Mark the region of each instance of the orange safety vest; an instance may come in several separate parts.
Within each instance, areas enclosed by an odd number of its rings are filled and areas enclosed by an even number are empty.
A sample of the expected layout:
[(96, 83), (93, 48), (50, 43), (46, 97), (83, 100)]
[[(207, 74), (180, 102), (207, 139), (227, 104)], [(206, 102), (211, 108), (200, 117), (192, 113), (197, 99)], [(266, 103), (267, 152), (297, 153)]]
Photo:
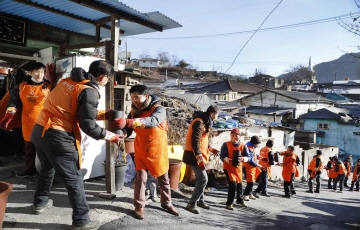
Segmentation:
[(343, 163), (341, 163), (340, 165), (339, 163), (339, 168), (338, 175), (346, 174), (347, 172), (347, 171)]
[(323, 161), (321, 156), (319, 156), (321, 155), (317, 156), (311, 160), (308, 166), (308, 170), (311, 170), (312, 172), (310, 176), (311, 177), (315, 177), (316, 173), (315, 168), (316, 170), (316, 159), (319, 158), (320, 158), (320, 164), (317, 171), (320, 171), (321, 172), (324, 166)]
[[(22, 115), (21, 119), (22, 125), (22, 132), (24, 140), (29, 142), (33, 128), (41, 110), (42, 110), (44, 102), (50, 92), (51, 88), (51, 83), (45, 82), (39, 85), (28, 85), (26, 81), (19, 84), (19, 95), (23, 106), (22, 109)], [(46, 83), (47, 87), (43, 90), (43, 85)]]
[[(351, 166), (349, 161), (346, 168), (347, 171), (346, 176), (347, 177), (349, 177), (351, 172)], [(344, 165), (345, 167), (345, 164)]]
[[(259, 168), (253, 166), (247, 162), (244, 162), (243, 165), (245, 167), (246, 171), (246, 182), (255, 182), (256, 178), (260, 175), (261, 171)], [(253, 152), (254, 160), (254, 162), (257, 162), (257, 156), (255, 152), (255, 148), (252, 146), (247, 146), (248, 149)]]
[(266, 161), (264, 161), (260, 160), (259, 163), (261, 166), (267, 169), (268, 177), (269, 180), (271, 176), (271, 165), (269, 163), (269, 156), (268, 155), (271, 150), (272, 152), (272, 148), (267, 146), (266, 146), (261, 149), (260, 150), (260, 156), (264, 158), (267, 158), (268, 160)]
[[(200, 141), (200, 148), (202, 155), (203, 158), (206, 163), (209, 161), (208, 143), (208, 139), (209, 133), (206, 133), (206, 128), (204, 127)], [(192, 129), (192, 124), (193, 126), (194, 122), (199, 121), (203, 124), (203, 120), (200, 118), (195, 118), (191, 123), (188, 130), (186, 138), (186, 141), (185, 150), (193, 152), (192, 139), (192, 134), (193, 130)]]
[(334, 162), (333, 161), (329, 161), (332, 163), (332, 169), (328, 169), (328, 176), (329, 178), (333, 178), (333, 179), (337, 177), (338, 173), (333, 170), (334, 168)]
[[(241, 183), (242, 181), (242, 163), (240, 162), (241, 163), (237, 166), (233, 166), (231, 160), (229, 160), (229, 163), (225, 162), (223, 162), (223, 167), (225, 171), (226, 169), (229, 177), (230, 182), (231, 181), (236, 181), (237, 183)], [(233, 158), (233, 151), (236, 150), (240, 150), (240, 152), (242, 152), (245, 144), (241, 143), (237, 147), (233, 146), (232, 142), (230, 141), (228, 142), (226, 142), (228, 153), (228, 158), (231, 159)]]
[[(22, 108), (18, 108), (20, 109), (17, 109), (15, 114), (14, 115), (14, 116), (8, 125), (7, 130), (11, 130), (15, 128), (20, 128), (21, 126), (21, 118)], [(8, 91), (4, 96), (0, 102), (0, 120), (3, 119), (4, 116), (6, 112), (10, 98), (10, 92)]]
[(354, 167), (352, 181), (353, 182), (357, 181), (359, 176), (360, 176), (360, 166), (356, 165)]
[(292, 154), (288, 156), (285, 151), (280, 155), (284, 155), (283, 160), (283, 165), (282, 176), (285, 182), (286, 181), (291, 182), (291, 175), (292, 173), (296, 173), (297, 168), (296, 165), (296, 155), (293, 151)]
[(91, 82), (88, 80), (84, 80), (80, 82), (73, 81), (69, 77), (59, 82), (50, 95), (49, 93), (48, 99), (44, 103), (43, 108), (40, 113), (36, 122), (38, 124), (44, 127), (42, 137), (45, 135), (46, 130), (50, 128), (67, 132), (74, 133), (76, 140), (76, 148), (78, 152), (78, 166), (80, 170), (82, 163), (81, 138), (81, 133), (77, 117), (77, 109), (78, 96), (84, 89), (93, 87), (84, 84)]
[[(167, 134), (168, 124), (166, 120), (159, 124), (155, 127), (149, 128), (139, 128), (133, 130), (136, 134), (134, 144), (134, 151), (136, 170), (148, 170), (154, 178), (164, 175), (169, 169), (168, 150), (168, 143)], [(156, 107), (160, 106), (156, 104), (148, 111), (143, 111), (139, 117), (147, 117), (151, 116)]]

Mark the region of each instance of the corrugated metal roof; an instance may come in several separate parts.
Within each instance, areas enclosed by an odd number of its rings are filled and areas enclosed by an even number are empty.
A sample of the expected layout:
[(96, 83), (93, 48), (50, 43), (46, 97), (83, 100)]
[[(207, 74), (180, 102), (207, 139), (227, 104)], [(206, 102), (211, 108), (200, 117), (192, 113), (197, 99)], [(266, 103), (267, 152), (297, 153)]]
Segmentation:
[[(93, 24), (67, 17), (38, 8), (16, 2), (12, 0), (1, 0), (0, 12), (24, 18), (35, 22), (49, 25), (54, 27), (88, 35), (95, 36), (95, 27)], [(78, 16), (88, 20), (95, 21), (110, 16), (107, 14), (67, 0), (56, 1), (42, 0), (32, 0), (28, 2), (38, 4), (71, 14), (75, 16)], [(96, 0), (96, 2), (103, 4), (128, 13), (143, 20), (150, 22), (163, 27), (164, 30), (180, 27), (182, 26), (180, 24), (158, 12), (154, 12), (146, 14), (138, 11), (118, 1), (110, 0)], [(124, 31), (123, 36), (133, 35), (153, 32), (157, 31), (142, 25), (121, 19), (120, 22), (120, 29)], [(110, 37), (110, 30), (102, 27), (100, 37), (105, 38)]]
[(216, 106), (216, 105), (208, 96), (201, 94), (181, 94), (169, 93), (165, 93), (165, 95), (178, 98), (183, 99), (188, 102), (192, 104), (194, 104), (200, 107), (202, 111), (206, 111), (209, 106), (211, 105)]

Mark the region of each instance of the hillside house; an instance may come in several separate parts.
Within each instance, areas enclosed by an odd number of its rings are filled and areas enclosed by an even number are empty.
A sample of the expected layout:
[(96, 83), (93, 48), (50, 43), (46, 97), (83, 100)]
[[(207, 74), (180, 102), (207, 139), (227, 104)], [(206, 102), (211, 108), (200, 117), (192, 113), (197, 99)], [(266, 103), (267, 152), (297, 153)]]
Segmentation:
[(171, 64), (169, 62), (165, 62), (157, 59), (149, 58), (141, 58), (143, 59), (139, 59), (139, 67), (148, 68), (156, 68), (167, 67)]
[(193, 90), (190, 90), (189, 93), (198, 94), (206, 94), (211, 100), (218, 101), (235, 101), (245, 96), (251, 95), (258, 92), (265, 90), (265, 87), (238, 81), (234, 80), (223, 80), (225, 81), (216, 82), (207, 86)]
[(334, 102), (326, 98), (321, 96), (314, 93), (310, 93), (290, 91), (272, 90), (269, 89), (264, 91), (259, 92), (253, 95), (251, 95), (241, 98), (241, 104), (246, 106), (267, 108), (272, 107), (279, 108), (292, 109), (292, 118), (297, 118), (301, 115), (311, 111), (334, 106)]
[(334, 107), (320, 109), (300, 116), (298, 117), (301, 121), (301, 129), (305, 130), (312, 130), (317, 131), (316, 140), (316, 144), (334, 145), (347, 154), (351, 154), (356, 155), (360, 158), (360, 124), (354, 122), (353, 118), (348, 115), (350, 114), (353, 116), (360, 116), (360, 109), (346, 109)]
[(334, 81), (331, 83), (326, 83), (320, 84), (318, 85), (318, 89), (317, 91), (323, 95), (325, 95), (329, 93), (333, 93), (341, 95), (350, 99), (356, 100), (360, 100), (360, 80), (342, 80), (340, 81)]
[(271, 88), (277, 89), (281, 88), (284, 84), (284, 80), (283, 79), (279, 79), (272, 76), (263, 74), (260, 74), (249, 78), (249, 82), (266, 87)]

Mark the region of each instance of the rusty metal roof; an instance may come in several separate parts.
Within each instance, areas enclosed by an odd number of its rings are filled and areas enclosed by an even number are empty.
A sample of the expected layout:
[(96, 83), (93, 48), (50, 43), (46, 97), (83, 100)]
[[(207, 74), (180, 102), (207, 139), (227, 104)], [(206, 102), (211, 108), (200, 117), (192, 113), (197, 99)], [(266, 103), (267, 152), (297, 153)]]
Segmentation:
[[(0, 13), (20, 17), (28, 20), (66, 30), (93, 36), (95, 36), (96, 30), (96, 26), (92, 23), (100, 19), (110, 16), (110, 15), (102, 10), (98, 10), (81, 4), (89, 5), (96, 4), (102, 8), (110, 7), (112, 10), (117, 11), (137, 19), (137, 21), (149, 23), (164, 30), (180, 27), (182, 26), (180, 24), (164, 15), (159, 12), (142, 13), (118, 1), (110, 0), (63, 0), (59, 1), (39, 0), (1, 0)], [(146, 33), (155, 32), (158, 30), (124, 19), (120, 19), (120, 28), (123, 32), (122, 36), (136, 35)], [(101, 27), (100, 37), (105, 38), (110, 38), (110, 29)], [(69, 14), (74, 17), (68, 17), (61, 14)], [(105, 25), (110, 25), (110, 22)], [(59, 13), (54, 13), (55, 11)]]

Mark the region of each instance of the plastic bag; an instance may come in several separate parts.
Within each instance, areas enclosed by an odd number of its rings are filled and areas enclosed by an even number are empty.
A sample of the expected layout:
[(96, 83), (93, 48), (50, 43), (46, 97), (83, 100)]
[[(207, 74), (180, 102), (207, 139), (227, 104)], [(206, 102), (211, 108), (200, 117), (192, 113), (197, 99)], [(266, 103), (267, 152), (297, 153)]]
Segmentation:
[(128, 166), (127, 164), (127, 168), (125, 176), (125, 183), (129, 183), (133, 181), (136, 175), (136, 168), (134, 163), (130, 155), (128, 154), (126, 155), (126, 159)]

